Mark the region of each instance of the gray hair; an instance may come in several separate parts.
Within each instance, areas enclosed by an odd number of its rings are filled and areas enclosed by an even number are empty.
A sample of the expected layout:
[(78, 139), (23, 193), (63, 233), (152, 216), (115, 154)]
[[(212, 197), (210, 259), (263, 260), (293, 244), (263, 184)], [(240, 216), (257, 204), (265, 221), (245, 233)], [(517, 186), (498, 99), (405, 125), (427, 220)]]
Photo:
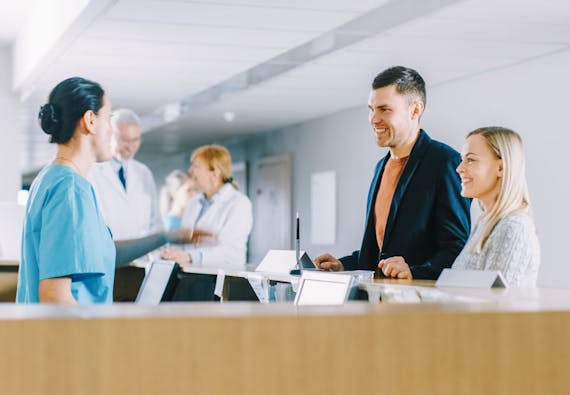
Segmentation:
[(118, 109), (113, 112), (111, 120), (113, 128), (116, 132), (118, 130), (117, 126), (120, 124), (129, 125), (133, 124), (141, 127), (141, 121), (138, 115), (132, 110), (122, 108), (124, 109)]

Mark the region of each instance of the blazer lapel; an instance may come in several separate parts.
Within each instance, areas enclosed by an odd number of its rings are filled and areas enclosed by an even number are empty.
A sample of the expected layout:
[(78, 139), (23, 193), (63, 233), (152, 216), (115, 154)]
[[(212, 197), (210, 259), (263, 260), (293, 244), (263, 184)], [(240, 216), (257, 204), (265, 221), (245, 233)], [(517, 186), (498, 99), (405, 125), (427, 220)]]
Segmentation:
[(412, 150), (401, 175), (392, 199), (389, 213), (386, 224), (383, 245), (386, 245), (386, 241), (388, 240), (397, 216), (401, 201), (408, 186), (412, 179), (414, 174), (422, 159), (431, 141), (431, 139), (423, 129), (422, 129), (417, 141)]
[(373, 204), (375, 201), (382, 173), (383, 173), (384, 166), (387, 158), (389, 158), (389, 153), (381, 159), (377, 164), (375, 173), (369, 192), (367, 203), (366, 217), (365, 230), (369, 227), (369, 222), (373, 220)]
[(369, 189), (365, 222), (364, 233), (358, 259), (357, 268), (364, 270), (374, 270), (379, 254), (378, 244), (376, 239), (374, 215), (374, 204), (386, 160), (389, 156), (389, 154), (380, 159), (375, 168), (375, 173)]

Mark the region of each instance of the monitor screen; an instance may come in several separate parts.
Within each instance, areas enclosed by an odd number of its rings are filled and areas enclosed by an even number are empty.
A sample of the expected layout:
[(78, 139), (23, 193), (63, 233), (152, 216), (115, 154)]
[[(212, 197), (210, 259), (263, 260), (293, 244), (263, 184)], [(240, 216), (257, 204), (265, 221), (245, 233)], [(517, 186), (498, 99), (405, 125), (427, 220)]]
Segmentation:
[(136, 298), (136, 304), (157, 305), (164, 300), (173, 289), (175, 287), (177, 279), (178, 265), (171, 261), (158, 261), (152, 263), (150, 269), (146, 275)]
[(301, 305), (339, 305), (344, 303), (347, 299), (352, 283), (352, 276), (345, 274), (324, 273), (322, 272), (311, 271), (307, 272), (303, 272), (294, 304)]
[(312, 260), (305, 251), (300, 258), (299, 260), (299, 264), (303, 270), (317, 270), (317, 268)]

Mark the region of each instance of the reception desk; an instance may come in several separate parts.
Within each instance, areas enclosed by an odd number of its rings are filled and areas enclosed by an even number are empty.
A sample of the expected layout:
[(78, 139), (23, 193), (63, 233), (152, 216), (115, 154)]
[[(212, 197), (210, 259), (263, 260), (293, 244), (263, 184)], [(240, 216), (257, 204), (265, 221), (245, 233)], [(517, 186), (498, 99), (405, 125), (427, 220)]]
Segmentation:
[(14, 302), (16, 297), (17, 284), (18, 278), (18, 274), (19, 262), (15, 260), (0, 259), (0, 302)]
[[(499, 291), (467, 291), (468, 296), (479, 298), (479, 302), (461, 303), (381, 304), (355, 301), (339, 307), (296, 307), (292, 304), (226, 303), (173, 303), (152, 307), (127, 304), (86, 307), (0, 305), (1, 392), (7, 394), (377, 394), (568, 394), (570, 345), (566, 337), (570, 331), (570, 290), (512, 290)], [(449, 290), (458, 295), (466, 291)]]

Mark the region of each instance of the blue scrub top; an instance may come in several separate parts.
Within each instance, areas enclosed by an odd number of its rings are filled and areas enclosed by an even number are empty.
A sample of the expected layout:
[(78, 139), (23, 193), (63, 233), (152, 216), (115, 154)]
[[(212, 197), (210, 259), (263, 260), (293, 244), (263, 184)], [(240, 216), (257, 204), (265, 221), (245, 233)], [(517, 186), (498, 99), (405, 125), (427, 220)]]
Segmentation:
[(93, 188), (87, 180), (67, 166), (52, 164), (42, 169), (31, 186), (24, 224), (22, 240), (22, 257), (18, 276), (17, 303), (39, 303), (39, 282), (44, 279), (67, 276), (72, 279), (71, 292), (79, 304), (112, 303), (116, 250), (109, 230), (105, 223), (96, 200)]

